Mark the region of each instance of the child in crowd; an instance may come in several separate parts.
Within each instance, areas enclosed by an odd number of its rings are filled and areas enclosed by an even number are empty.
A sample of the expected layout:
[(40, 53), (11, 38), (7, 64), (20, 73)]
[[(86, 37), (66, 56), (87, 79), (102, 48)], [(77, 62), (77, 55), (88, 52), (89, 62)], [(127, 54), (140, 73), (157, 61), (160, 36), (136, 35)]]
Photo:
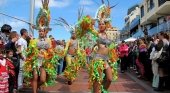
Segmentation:
[(8, 78), (9, 84), (9, 93), (16, 93), (16, 81), (15, 68), (13, 62), (13, 50), (7, 50), (6, 52), (6, 56), (9, 61), (10, 59), (11, 64), (13, 68), (11, 68), (13, 69), (9, 68), (9, 80)]
[(8, 81), (9, 75), (8, 75), (10, 71), (9, 69), (10, 69), (14, 68), (10, 61), (11, 60), (9, 60), (5, 58), (4, 57), (4, 51), (1, 47), (0, 49), (0, 93), (9, 93), (9, 85)]

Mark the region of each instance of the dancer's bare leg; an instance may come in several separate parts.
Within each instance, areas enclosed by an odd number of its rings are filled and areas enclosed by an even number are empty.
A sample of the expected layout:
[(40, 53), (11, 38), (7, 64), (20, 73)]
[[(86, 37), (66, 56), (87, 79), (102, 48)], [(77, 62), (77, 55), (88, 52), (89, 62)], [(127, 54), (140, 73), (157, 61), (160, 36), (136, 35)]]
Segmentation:
[(33, 78), (32, 83), (33, 93), (37, 93), (37, 85), (38, 75), (36, 70), (33, 70)]
[[(95, 80), (93, 84), (93, 92), (96, 93), (101, 93), (101, 86), (97, 80)], [(97, 70), (99, 71), (99, 75), (102, 79), (102, 71), (101, 70)]]
[(110, 67), (109, 67), (105, 70), (106, 78), (106, 79), (104, 83), (104, 89), (108, 90), (109, 86), (110, 87), (112, 80), (112, 71)]
[[(46, 72), (44, 68), (40, 68), (40, 74), (41, 72), (40, 77), (40, 86), (44, 83), (46, 82)], [(43, 90), (43, 87), (40, 88)]]
[(93, 93), (101, 93), (100, 86), (100, 85), (97, 80), (95, 82), (94, 80), (93, 89)]

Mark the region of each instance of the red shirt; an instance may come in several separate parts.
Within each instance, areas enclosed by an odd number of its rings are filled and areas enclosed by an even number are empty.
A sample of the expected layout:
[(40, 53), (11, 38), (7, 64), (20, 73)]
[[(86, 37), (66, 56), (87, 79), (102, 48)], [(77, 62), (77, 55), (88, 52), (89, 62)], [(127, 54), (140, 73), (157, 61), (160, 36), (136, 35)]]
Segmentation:
[(120, 56), (121, 57), (128, 56), (128, 52), (129, 48), (126, 44), (121, 44), (119, 48)]
[(91, 49), (90, 48), (86, 48), (85, 51), (86, 51), (86, 55), (89, 56), (90, 56), (91, 52)]

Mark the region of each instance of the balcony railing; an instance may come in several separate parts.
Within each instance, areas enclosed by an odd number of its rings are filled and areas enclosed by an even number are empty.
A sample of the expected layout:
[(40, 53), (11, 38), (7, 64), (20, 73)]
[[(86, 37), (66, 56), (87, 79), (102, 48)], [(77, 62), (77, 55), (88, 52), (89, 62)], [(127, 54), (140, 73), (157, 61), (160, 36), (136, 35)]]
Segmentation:
[(165, 22), (159, 25), (158, 29), (159, 31), (157, 32), (166, 31), (170, 31), (170, 21), (166, 21), (168, 22)]
[(154, 34), (158, 33), (158, 29), (157, 31), (158, 26), (156, 26), (148, 30), (148, 34), (150, 35), (154, 35)]
[(145, 36), (144, 35), (141, 29), (139, 29), (137, 33), (136, 33), (131, 37), (138, 38)]
[(170, 0), (158, 0), (158, 4), (159, 6), (163, 5), (166, 1), (170, 1)]
[(163, 32), (170, 31), (170, 21), (166, 21), (168, 22), (165, 22), (159, 25), (152, 28), (148, 30), (148, 34), (151, 35), (158, 34), (156, 33)]
[(130, 30), (134, 28), (135, 27), (140, 24), (140, 16), (138, 16), (131, 22), (130, 26)]

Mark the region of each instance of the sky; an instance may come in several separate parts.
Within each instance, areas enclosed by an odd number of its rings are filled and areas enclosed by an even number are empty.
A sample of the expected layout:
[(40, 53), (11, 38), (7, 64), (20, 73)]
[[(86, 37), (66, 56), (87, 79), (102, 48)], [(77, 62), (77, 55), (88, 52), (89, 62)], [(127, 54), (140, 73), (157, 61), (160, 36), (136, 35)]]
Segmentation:
[[(94, 17), (98, 8), (101, 4), (101, 0), (50, 0), (49, 9), (50, 7), (51, 15), (51, 21), (50, 26), (52, 29), (52, 31), (47, 35), (53, 35), (54, 38), (58, 40), (59, 38), (60, 40), (63, 39), (68, 40), (70, 37), (70, 33), (63, 27), (56, 25), (55, 24), (58, 22), (54, 20), (57, 19), (60, 17), (64, 18), (69, 24), (74, 25), (77, 21), (78, 17), (78, 8), (83, 7), (84, 9), (84, 15), (90, 15), (93, 17)], [(22, 19), (29, 22), (30, 18), (30, 1), (32, 0), (0, 0), (0, 12), (3, 13)], [(112, 22), (112, 26), (119, 28), (117, 29), (122, 29), (124, 25), (124, 19), (127, 14), (127, 9), (136, 4), (140, 4), (142, 0), (109, 0), (111, 5), (113, 5), (117, 4), (117, 6), (112, 9), (111, 14)], [(29, 30), (29, 25), (25, 23), (8, 17), (1, 15), (0, 16), (0, 28), (4, 23), (11, 25), (13, 29), (11, 30), (19, 32), (21, 28), (25, 28)], [(35, 0), (35, 7), (34, 16), (34, 20), (36, 20), (36, 17), (40, 9), (41, 5), (41, 0)], [(36, 30), (34, 30), (34, 37), (38, 37), (38, 34)], [(107, 5), (107, 0), (105, 0), (105, 1)]]

